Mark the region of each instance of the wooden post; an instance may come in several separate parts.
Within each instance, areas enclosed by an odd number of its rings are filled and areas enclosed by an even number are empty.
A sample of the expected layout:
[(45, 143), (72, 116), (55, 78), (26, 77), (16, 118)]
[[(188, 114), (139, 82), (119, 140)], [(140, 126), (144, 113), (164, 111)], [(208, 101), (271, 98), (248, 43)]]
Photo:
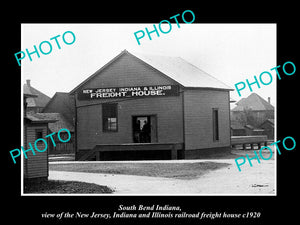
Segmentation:
[(258, 143), (258, 149), (261, 149), (261, 143)]
[(172, 146), (171, 155), (171, 159), (177, 159), (177, 148), (176, 150), (175, 145)]
[(77, 109), (77, 105), (76, 101), (77, 97), (77, 92), (75, 92), (74, 96), (73, 94), (74, 102), (74, 107), (75, 111), (74, 118), (74, 134), (73, 139), (74, 139), (73, 143), (74, 141), (75, 160), (79, 160), (78, 153), (78, 129), (77, 127), (78, 123), (77, 125), (78, 120)]
[(100, 151), (96, 151), (95, 153), (96, 157), (96, 161), (100, 161)]
[(243, 150), (247, 149), (246, 148), (246, 144), (243, 144)]

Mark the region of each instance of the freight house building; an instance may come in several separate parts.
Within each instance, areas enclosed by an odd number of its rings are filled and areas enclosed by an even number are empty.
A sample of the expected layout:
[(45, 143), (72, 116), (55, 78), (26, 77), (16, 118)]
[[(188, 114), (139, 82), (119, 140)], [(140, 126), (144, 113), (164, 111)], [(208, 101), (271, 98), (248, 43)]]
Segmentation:
[(201, 158), (201, 153), (209, 151), (213, 152), (226, 150), (230, 148), (230, 97), (228, 92), (232, 89), (215, 78), (179, 57), (133, 54), (125, 50), (118, 55), (71, 91), (70, 93), (75, 99), (75, 130), (76, 134), (75, 153), (76, 160), (160, 159)]

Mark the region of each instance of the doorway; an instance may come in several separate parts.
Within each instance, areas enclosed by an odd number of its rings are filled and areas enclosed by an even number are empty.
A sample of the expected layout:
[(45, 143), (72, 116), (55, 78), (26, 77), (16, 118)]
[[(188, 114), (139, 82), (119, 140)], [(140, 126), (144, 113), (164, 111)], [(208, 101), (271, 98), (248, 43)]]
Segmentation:
[(134, 144), (135, 143), (153, 143), (157, 142), (157, 124), (156, 115), (144, 115), (140, 116), (132, 116), (133, 139)]

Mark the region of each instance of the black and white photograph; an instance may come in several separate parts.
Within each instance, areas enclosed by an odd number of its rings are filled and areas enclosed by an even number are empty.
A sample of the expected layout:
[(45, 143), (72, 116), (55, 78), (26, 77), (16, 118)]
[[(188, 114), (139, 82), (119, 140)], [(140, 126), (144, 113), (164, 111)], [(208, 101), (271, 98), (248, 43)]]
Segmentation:
[[(23, 158), (23, 173), (24, 177), (23, 194), (58, 194), (166, 195), (276, 195), (276, 150), (272, 144), (275, 140), (276, 120), (276, 79), (268, 85), (256, 83), (253, 74), (259, 74), (276, 66), (276, 24), (186, 24), (182, 22), (179, 27), (174, 23), (165, 24), (163, 30), (172, 30), (167, 34), (159, 33), (161, 29), (151, 24), (22, 24), (22, 49), (28, 48), (28, 54), (21, 60), (24, 98), (24, 146), (29, 149), (28, 143), (34, 143), (39, 136), (43, 138), (53, 132), (54, 143), (47, 136), (47, 151), (29, 155), (27, 159)], [(134, 32), (146, 28), (151, 39), (145, 37), (137, 43)], [(235, 89), (235, 83), (246, 82), (246, 78), (252, 83), (241, 91), (241, 98)], [(69, 129), (59, 133), (64, 141), (70, 134), (70, 141), (62, 144), (56, 136), (61, 128)], [(35, 186), (30, 182), (32, 178), (46, 178)], [(45, 144), (41, 140), (37, 144), (38, 149), (46, 149)], [(68, 185), (69, 189), (61, 190), (60, 185)], [(268, 76), (262, 76), (262, 82), (267, 82)], [(47, 56), (38, 52), (50, 52)], [(33, 45), (40, 46), (34, 51)], [(268, 147), (260, 151), (262, 145)]]
[(10, 24), (10, 31), (3, 34), (6, 41), (3, 45), (6, 72), (3, 76), (4, 148), (4, 194), (9, 197), (4, 202), (3, 219), (20, 219), (23, 223), (42, 224), (270, 224), (283, 219), (287, 223), (295, 219), (297, 188), (297, 120), (297, 63), (295, 41), (297, 35), (293, 13), (284, 14), (259, 5), (235, 6), (232, 14), (220, 5), (215, 8), (197, 7), (179, 7), (174, 3), (166, 8), (158, 5), (152, 10), (143, 1), (141, 8), (132, 6), (109, 8), (100, 3), (87, 7), (81, 3), (80, 11), (58, 6), (49, 14), (46, 7), (20, 13), (21, 7), (3, 21)]

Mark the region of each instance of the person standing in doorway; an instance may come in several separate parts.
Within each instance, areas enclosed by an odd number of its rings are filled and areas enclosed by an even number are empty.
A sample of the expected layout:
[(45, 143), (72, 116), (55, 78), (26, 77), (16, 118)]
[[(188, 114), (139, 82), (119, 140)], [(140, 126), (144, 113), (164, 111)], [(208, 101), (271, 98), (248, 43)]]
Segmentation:
[(150, 123), (148, 121), (144, 121), (144, 124), (142, 130), (143, 138), (143, 142), (145, 143), (149, 143), (151, 142), (150, 135), (151, 130)]
[(134, 142), (136, 143), (140, 143), (141, 141), (141, 131), (140, 120), (136, 120), (135, 124), (134, 125)]

